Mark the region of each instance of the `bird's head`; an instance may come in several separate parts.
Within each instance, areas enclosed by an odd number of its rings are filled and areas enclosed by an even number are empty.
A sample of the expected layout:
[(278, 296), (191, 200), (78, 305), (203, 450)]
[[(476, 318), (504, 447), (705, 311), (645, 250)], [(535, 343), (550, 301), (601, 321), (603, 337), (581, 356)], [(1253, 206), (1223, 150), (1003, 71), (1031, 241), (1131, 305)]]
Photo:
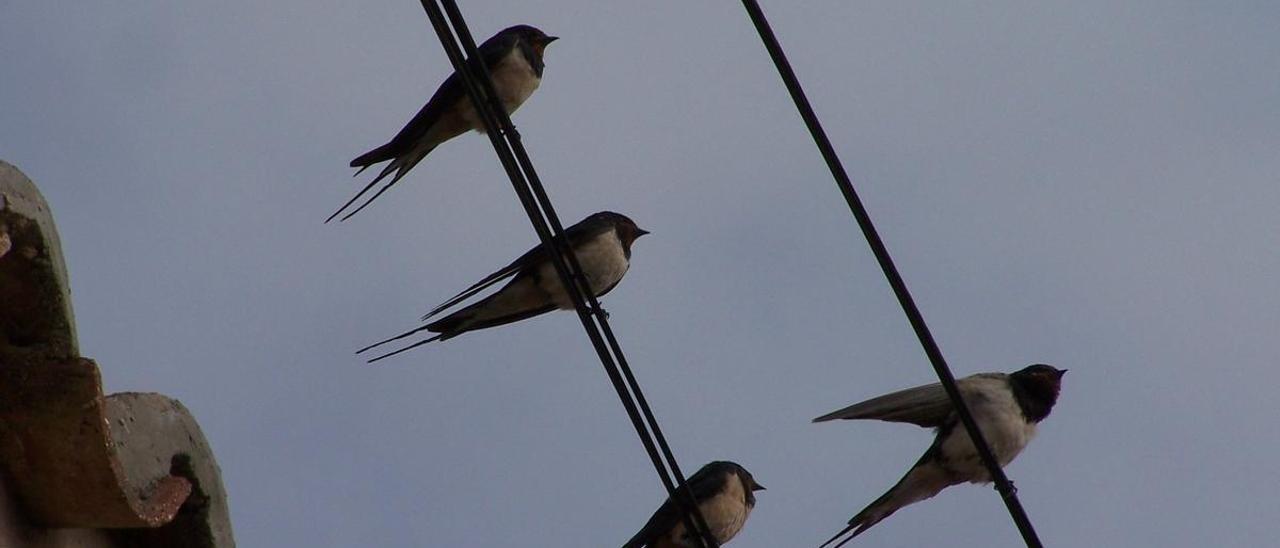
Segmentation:
[(1062, 376), (1068, 371), (1044, 364), (1033, 364), (1011, 374), (1010, 379), (1027, 418), (1036, 422), (1044, 419), (1055, 404), (1060, 391)]
[(745, 496), (745, 501), (749, 506), (754, 507), (756, 500), (753, 492), (766, 490), (766, 488), (755, 480), (752, 474), (743, 467), (735, 463), (729, 463), (726, 461), (727, 464), (731, 464), (734, 468), (733, 472), (737, 476), (743, 487)]
[(520, 43), (527, 44), (537, 56), (538, 58), (542, 57), (545, 47), (552, 42), (558, 39), (558, 37), (548, 35), (538, 28), (528, 25), (516, 25), (503, 30), (499, 34), (499, 36), (508, 36), (515, 39), (515, 42)]
[(631, 245), (635, 240), (644, 235), (649, 234), (649, 231), (640, 228), (628, 217), (621, 214), (608, 211), (604, 211), (593, 215), (594, 219), (604, 223), (608, 223), (612, 225), (620, 242), (629, 253)]

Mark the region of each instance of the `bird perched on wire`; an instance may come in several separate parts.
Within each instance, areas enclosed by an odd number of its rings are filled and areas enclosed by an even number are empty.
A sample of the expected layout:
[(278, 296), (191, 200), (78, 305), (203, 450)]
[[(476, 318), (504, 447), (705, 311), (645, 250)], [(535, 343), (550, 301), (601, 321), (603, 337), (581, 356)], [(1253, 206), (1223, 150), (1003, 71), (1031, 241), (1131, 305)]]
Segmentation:
[[(723, 545), (732, 539), (743, 527), (756, 502), (753, 492), (765, 490), (746, 469), (735, 463), (727, 461), (715, 461), (704, 466), (688, 479), (687, 483), (706, 523), (718, 544)], [(674, 548), (699, 546), (695, 536), (686, 530), (683, 517), (676, 504), (669, 497), (637, 533), (622, 548)]]
[[(448, 339), (469, 331), (502, 325), (543, 314), (558, 309), (572, 310), (574, 306), (554, 267), (551, 252), (541, 243), (505, 267), (493, 273), (459, 293), (423, 316), (425, 321), (507, 278), (512, 279), (497, 292), (477, 302), (429, 324), (363, 348), (357, 354), (425, 330), (439, 334), (391, 353), (371, 359), (371, 363), (433, 341)], [(632, 242), (649, 232), (638, 227), (630, 218), (614, 212), (604, 211), (592, 215), (565, 230), (565, 235), (595, 296), (603, 296), (615, 287), (629, 268)]]
[[(848, 521), (848, 526), (820, 546), (825, 547), (850, 532), (836, 547), (844, 544), (904, 506), (931, 498), (947, 487), (965, 482), (990, 483), (990, 475), (941, 384), (931, 384), (888, 394), (855, 404), (817, 418), (813, 422), (821, 422), (837, 419), (871, 419), (895, 422), (904, 422), (937, 429), (933, 444), (897, 484)], [(1059, 395), (1061, 377), (1067, 371), (1036, 363), (1013, 373), (980, 373), (956, 381), (965, 402), (1001, 467), (1012, 461), (1034, 436), (1038, 423), (1048, 416)]]
[[(425, 105), (390, 141), (351, 160), (350, 167), (359, 167), (356, 176), (372, 165), (390, 160), (377, 177), (325, 221), (327, 223), (344, 212), (379, 182), (394, 172), (392, 179), (368, 200), (341, 218), (345, 220), (366, 207), (397, 182), (438, 145), (471, 129), (483, 132), (486, 128), (468, 96), (463, 82), (456, 72), (444, 81)], [(530, 25), (516, 25), (503, 30), (478, 46), (479, 55), (490, 73), (495, 90), (508, 114), (514, 113), (539, 86), (544, 67), (543, 54), (545, 47), (557, 39)]]

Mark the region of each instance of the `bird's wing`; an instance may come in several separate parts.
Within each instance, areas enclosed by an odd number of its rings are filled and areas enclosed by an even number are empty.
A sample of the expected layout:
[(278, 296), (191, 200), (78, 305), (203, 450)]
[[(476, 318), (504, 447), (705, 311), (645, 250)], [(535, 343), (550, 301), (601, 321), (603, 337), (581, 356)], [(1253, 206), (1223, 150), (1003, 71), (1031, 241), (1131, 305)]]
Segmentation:
[[(670, 532), (682, 519), (682, 515), (674, 502), (669, 497), (655, 512), (642, 528), (622, 548), (640, 548), (652, 544), (661, 536)], [(692, 491), (694, 498), (698, 503), (711, 498), (724, 489), (726, 481), (730, 479), (730, 474), (720, 470), (710, 470), (704, 467), (687, 480), (687, 484)]]
[[(454, 337), (465, 332), (508, 324), (550, 312), (558, 308), (555, 304), (548, 302), (542, 297), (535, 297), (534, 301), (525, 300), (521, 303), (506, 302), (501, 305), (495, 305), (494, 300), (502, 297), (507, 290), (505, 288), (498, 292), (447, 316), (428, 324), (425, 329), (441, 334), (442, 340)], [(512, 283), (522, 283), (518, 280)], [(531, 283), (528, 279), (524, 283)]]
[(449, 76), (439, 87), (429, 100), (393, 138), (385, 144), (361, 155), (351, 161), (350, 167), (363, 167), (391, 159), (406, 153), (420, 140), (441, 117), (447, 109), (452, 108), (465, 94), (465, 87), (455, 72)]
[(496, 283), (512, 276), (527, 267), (545, 259), (546, 251), (543, 246), (539, 245), (531, 249), (511, 263), (499, 270), (492, 273), (449, 299), (436, 307), (422, 317), (424, 321), (457, 304), (473, 296)]
[[(857, 403), (814, 419), (813, 422), (822, 422), (837, 419), (870, 419), (894, 422), (904, 422), (932, 428), (940, 427), (953, 411), (953, 406), (941, 384), (936, 383), (898, 391)], [(1005, 377), (1003, 373), (983, 373), (961, 379), (956, 382), (966, 399), (971, 397), (969, 393), (979, 384), (986, 380)]]
[[(466, 95), (466, 88), (458, 74), (454, 72), (441, 84), (429, 100), (411, 120), (387, 143), (363, 154), (351, 161), (350, 167), (363, 167), (397, 157), (413, 148), (447, 110), (451, 108)], [(500, 39), (497, 35), (484, 43), (478, 49), (481, 58), (486, 66), (491, 68), (499, 62), (513, 44), (513, 38), (508, 37)]]
[[(548, 259), (548, 252), (544, 246), (539, 244), (508, 265), (484, 278), (436, 307), (422, 317), (424, 321), (469, 298), (500, 281), (509, 277), (526, 268)], [(572, 248), (600, 231), (611, 228), (611, 225), (602, 226), (598, 223), (587, 223), (592, 218), (588, 218), (565, 229), (565, 235)]]

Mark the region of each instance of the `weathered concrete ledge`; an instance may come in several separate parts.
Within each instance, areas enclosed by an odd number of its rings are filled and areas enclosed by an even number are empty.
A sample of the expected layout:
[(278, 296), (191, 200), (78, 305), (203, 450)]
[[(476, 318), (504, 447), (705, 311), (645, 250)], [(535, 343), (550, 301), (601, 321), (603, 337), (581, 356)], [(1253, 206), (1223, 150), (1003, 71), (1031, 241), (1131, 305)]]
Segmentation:
[(0, 304), (0, 353), (30, 353), (59, 357), (70, 357), (79, 355), (67, 273), (57, 231), (47, 204), (36, 186), (14, 166), (0, 160)]
[(79, 356), (67, 274), (51, 212), (35, 185), (13, 166), (0, 161), (0, 466), (5, 474), (0, 489), (0, 545), (7, 547), (67, 548), (100, 546), (234, 548), (225, 492), (215, 458), (194, 418), (178, 401), (158, 394), (122, 393), (104, 397), (99, 368), (93, 361)]

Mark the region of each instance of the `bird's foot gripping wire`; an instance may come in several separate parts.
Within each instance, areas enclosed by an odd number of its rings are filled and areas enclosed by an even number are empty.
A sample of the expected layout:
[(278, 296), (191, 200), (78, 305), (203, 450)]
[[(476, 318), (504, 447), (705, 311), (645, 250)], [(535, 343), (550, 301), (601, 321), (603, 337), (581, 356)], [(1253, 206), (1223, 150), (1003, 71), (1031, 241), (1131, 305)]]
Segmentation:
[(1008, 490), (1001, 490), (999, 485), (997, 484), (995, 488), (1002, 496), (1006, 498), (1016, 496), (1018, 490), (1016, 486), (1012, 480), (1008, 480)]

